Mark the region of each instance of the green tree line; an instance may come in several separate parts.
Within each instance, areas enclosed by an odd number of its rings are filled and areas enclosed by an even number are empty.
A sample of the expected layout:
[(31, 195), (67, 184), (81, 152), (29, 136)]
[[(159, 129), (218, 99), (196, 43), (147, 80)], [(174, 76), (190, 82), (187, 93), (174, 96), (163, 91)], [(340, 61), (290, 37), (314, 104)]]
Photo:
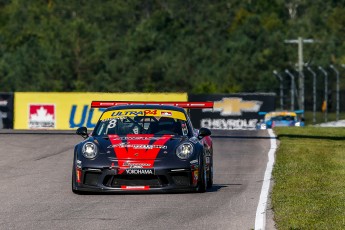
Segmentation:
[(338, 66), (345, 62), (345, 0), (339, 0), (219, 0), (215, 1), (203, 0), (106, 0), (99, 1), (74, 0), (0, 0), (0, 92), (21, 91), (67, 91), (126, 92), (130, 91), (145, 92), (155, 91), (160, 92), (180, 91), (200, 93), (273, 92), (280, 85), (272, 74), (273, 69), (295, 68), (297, 60), (297, 45), (283, 43), (285, 39), (312, 38), (319, 42), (311, 44), (306, 44), (304, 48), (304, 60), (310, 64), (327, 66), (331, 64)]

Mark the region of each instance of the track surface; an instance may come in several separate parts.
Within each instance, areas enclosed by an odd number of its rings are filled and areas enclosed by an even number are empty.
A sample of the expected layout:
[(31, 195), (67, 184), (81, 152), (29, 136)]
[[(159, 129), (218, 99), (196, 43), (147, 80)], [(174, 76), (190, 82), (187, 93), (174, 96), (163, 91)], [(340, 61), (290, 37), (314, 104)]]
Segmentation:
[(269, 137), (267, 131), (213, 131), (214, 151), (214, 188), (203, 194), (193, 193), (171, 194), (107, 195), (76, 195), (71, 192), (71, 173), (74, 144), (82, 140), (79, 136), (68, 134), (29, 134), (13, 132), (9, 134), (0, 133), (0, 229), (238, 229), (245, 230), (254, 228), (256, 211), (267, 161), (267, 153), (270, 147)]

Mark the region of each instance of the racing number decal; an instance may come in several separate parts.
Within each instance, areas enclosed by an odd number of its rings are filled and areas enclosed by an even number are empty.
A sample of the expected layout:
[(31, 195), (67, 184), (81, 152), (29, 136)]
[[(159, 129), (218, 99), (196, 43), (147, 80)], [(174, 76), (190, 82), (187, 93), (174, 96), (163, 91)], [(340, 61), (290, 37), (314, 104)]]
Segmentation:
[(114, 119), (110, 120), (110, 121), (108, 125), (108, 128), (114, 128), (116, 126), (116, 122), (118, 122)]
[(157, 110), (145, 110), (144, 113), (146, 115), (157, 115)]

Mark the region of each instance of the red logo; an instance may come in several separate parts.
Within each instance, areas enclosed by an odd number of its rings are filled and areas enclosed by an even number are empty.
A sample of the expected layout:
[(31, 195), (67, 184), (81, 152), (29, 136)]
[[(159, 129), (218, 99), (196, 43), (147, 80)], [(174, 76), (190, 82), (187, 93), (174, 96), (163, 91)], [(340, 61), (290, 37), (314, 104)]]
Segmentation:
[(29, 128), (32, 129), (52, 129), (56, 127), (56, 123), (55, 106), (54, 104), (30, 104), (29, 107)]

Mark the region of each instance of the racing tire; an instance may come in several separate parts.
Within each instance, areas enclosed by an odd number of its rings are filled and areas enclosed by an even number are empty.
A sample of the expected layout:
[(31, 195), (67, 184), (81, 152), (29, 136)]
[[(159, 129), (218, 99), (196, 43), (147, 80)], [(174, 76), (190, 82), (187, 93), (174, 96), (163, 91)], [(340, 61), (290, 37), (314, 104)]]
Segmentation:
[(200, 161), (202, 163), (199, 167), (199, 176), (200, 180), (199, 180), (197, 188), (197, 192), (202, 193), (206, 192), (207, 188), (207, 172), (204, 165), (204, 160)]
[(209, 167), (207, 182), (207, 188), (212, 188), (213, 184), (213, 160), (212, 158), (211, 163)]

